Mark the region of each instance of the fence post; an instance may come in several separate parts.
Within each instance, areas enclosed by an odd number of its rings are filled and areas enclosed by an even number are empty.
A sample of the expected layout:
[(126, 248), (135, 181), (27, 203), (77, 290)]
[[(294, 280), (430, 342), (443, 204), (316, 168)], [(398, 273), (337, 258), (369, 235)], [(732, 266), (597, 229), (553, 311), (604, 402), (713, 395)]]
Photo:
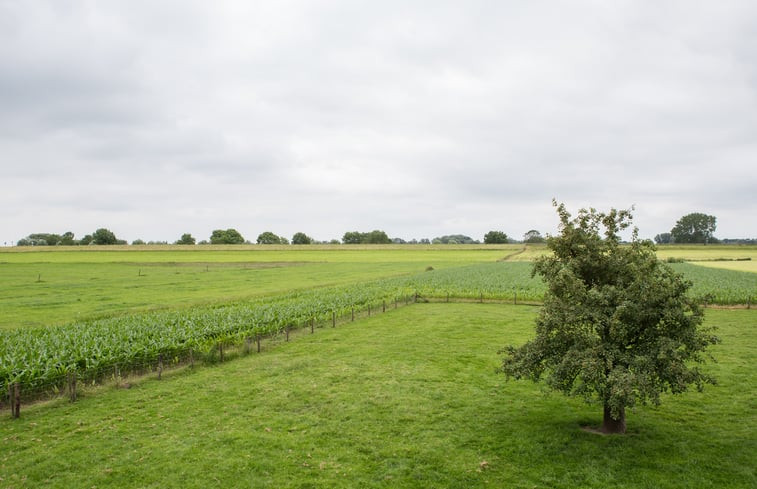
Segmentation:
[(314, 332), (314, 318), (311, 318), (310, 320), (310, 324), (311, 334), (315, 333)]
[(448, 293), (447, 291), (446, 302), (449, 303), (450, 295), (449, 291)]
[(259, 333), (257, 336), (256, 334), (257, 352), (258, 353), (260, 353), (261, 349), (261, 344), (260, 339), (261, 341), (261, 336)]
[(11, 405), (12, 415), (13, 418), (20, 418), (20, 406), (21, 402), (20, 395), (20, 384), (17, 382), (13, 384), (12, 389)]
[(335, 327), (336, 325), (336, 312), (334, 311), (332, 311), (332, 327)]
[(483, 303), (483, 292), (480, 292), (480, 303)]
[(386, 313), (386, 300), (383, 300), (382, 307), (382, 312)]
[(354, 309), (354, 305), (351, 310), (351, 321), (355, 322), (354, 321), (355, 317)]
[(289, 340), (290, 325), (286, 325), (285, 329), (286, 337), (286, 342), (290, 341)]
[(193, 368), (194, 366), (194, 361), (193, 350), (191, 347), (189, 350), (190, 363), (190, 367)]
[(77, 374), (75, 370), (68, 373), (68, 385), (70, 401), (75, 402), (77, 398)]
[(159, 354), (158, 357), (158, 380), (161, 380), (162, 376), (163, 367), (163, 363), (162, 354)]
[(224, 361), (224, 357), (223, 346), (222, 342), (219, 342), (218, 346), (219, 350), (219, 354), (220, 362), (222, 362)]
[(517, 304), (517, 290), (514, 290), (514, 304)]

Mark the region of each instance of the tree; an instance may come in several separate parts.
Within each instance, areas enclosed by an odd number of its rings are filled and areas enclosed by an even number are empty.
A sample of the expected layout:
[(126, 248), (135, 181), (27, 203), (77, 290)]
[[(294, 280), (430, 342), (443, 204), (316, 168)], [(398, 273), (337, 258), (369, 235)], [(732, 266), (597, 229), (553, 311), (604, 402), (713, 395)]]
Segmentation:
[(343, 236), (342, 242), (345, 244), (391, 244), (392, 240), (388, 236), (386, 232), (381, 230), (374, 230), (370, 232), (362, 232), (354, 231), (346, 232)]
[(363, 238), (364, 233), (361, 233), (357, 231), (348, 231), (343, 235), (342, 242), (345, 244), (360, 244), (363, 242), (364, 236)]
[(536, 338), (517, 348), (510, 345), (504, 349), (503, 369), (508, 377), (531, 379), (537, 381), (543, 377), (549, 387), (569, 395), (581, 396), (588, 401), (596, 400), (603, 405), (604, 414), (601, 431), (605, 433), (625, 433), (625, 409), (639, 403), (659, 404), (661, 392), (681, 393), (693, 384), (700, 388), (715, 381), (691, 363), (702, 363), (704, 349), (718, 341), (710, 329), (702, 327), (703, 313), (698, 304), (686, 294), (692, 284), (656, 258), (654, 244), (650, 241), (639, 241), (636, 228), (630, 244), (621, 246), (618, 232), (629, 227), (633, 218), (630, 211), (613, 209), (606, 213), (582, 209), (573, 220), (564, 205), (555, 203), (560, 220), (560, 235), (546, 239), (552, 254), (536, 259), (532, 273), (541, 275), (547, 286), (543, 305), (536, 320)]
[(226, 230), (214, 230), (210, 237), (210, 244), (244, 244), (244, 239), (240, 233), (236, 229), (230, 228)]
[(484, 239), (484, 244), (503, 244), (508, 242), (508, 238), (505, 232), (500, 231), (496, 231), (492, 230), (485, 234)]
[(546, 239), (542, 237), (542, 236), (538, 230), (532, 229), (525, 233), (523, 237), (524, 243), (534, 244), (539, 243), (544, 243)]
[(113, 232), (105, 228), (98, 228), (92, 235), (92, 239), (91, 244), (100, 245), (111, 245), (118, 244), (118, 240)]
[(265, 244), (269, 245), (276, 244), (288, 244), (288, 241), (269, 231), (267, 231), (260, 234), (257, 239), (257, 244)]
[(691, 213), (680, 218), (671, 232), (673, 242), (678, 243), (709, 243), (714, 242), (713, 234), (716, 228), (716, 217), (700, 213)]
[(460, 234), (454, 235), (448, 235), (437, 237), (432, 240), (432, 244), (478, 244), (479, 242), (473, 239), (468, 236)]
[(196, 242), (195, 238), (190, 234), (188, 233), (184, 233), (179, 240), (176, 241), (175, 244), (180, 245), (194, 245)]
[(313, 243), (313, 239), (302, 232), (296, 232), (292, 238), (291, 243), (295, 245), (308, 245)]
[(661, 234), (657, 234), (654, 238), (655, 243), (660, 244), (670, 244), (672, 241), (672, 237), (671, 233), (659, 233)]
[(366, 233), (364, 243), (369, 244), (391, 244), (392, 240), (388, 236), (386, 232), (381, 230), (374, 230), (369, 233)]

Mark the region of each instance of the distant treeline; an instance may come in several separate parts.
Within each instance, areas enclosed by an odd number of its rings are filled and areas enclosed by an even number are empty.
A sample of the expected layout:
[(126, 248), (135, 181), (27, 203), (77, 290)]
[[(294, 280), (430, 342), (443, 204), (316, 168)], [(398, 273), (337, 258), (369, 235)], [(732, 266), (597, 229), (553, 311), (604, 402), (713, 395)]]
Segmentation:
[[(478, 244), (483, 242), (462, 234), (445, 235), (430, 239), (426, 238), (407, 240), (400, 238), (390, 238), (384, 230), (374, 230), (369, 232), (352, 231), (345, 232), (341, 240), (337, 239), (319, 241), (302, 232), (295, 233), (290, 240), (269, 231), (262, 232), (254, 243), (283, 245), (292, 244), (302, 245), (307, 244)], [(60, 246), (93, 245), (127, 245), (127, 241), (117, 238), (113, 232), (105, 228), (100, 228), (78, 240), (72, 231), (61, 234), (49, 233), (35, 233), (19, 240), (16, 246)], [(235, 228), (214, 230), (209, 238), (198, 242), (191, 234), (185, 233), (175, 242), (161, 241), (145, 241), (138, 239), (131, 242), (132, 245), (162, 245), (175, 244), (179, 245), (212, 244), (253, 244), (253, 242), (245, 239)], [(522, 241), (512, 239), (503, 231), (490, 231), (484, 236), (483, 244), (526, 243), (540, 243), (546, 241), (537, 230), (531, 230), (524, 235)]]
[[(175, 244), (179, 245), (212, 244), (268, 244), (283, 245), (294, 244), (298, 245), (317, 244), (472, 244), (543, 243), (546, 239), (536, 230), (531, 230), (525, 233), (522, 240), (515, 240), (502, 231), (489, 231), (481, 241), (462, 234), (445, 235), (441, 237), (406, 240), (399, 238), (390, 238), (384, 230), (374, 230), (369, 232), (349, 231), (344, 234), (341, 240), (337, 239), (319, 241), (302, 232), (295, 233), (290, 240), (269, 231), (262, 232), (254, 242), (245, 239), (236, 229), (231, 228), (224, 230), (214, 230), (209, 238), (198, 242), (191, 234), (185, 233), (175, 242), (161, 241), (145, 241), (138, 239), (131, 242), (132, 245), (162, 245)], [(19, 240), (16, 246), (60, 246), (93, 245), (127, 245), (127, 241), (117, 238), (113, 232), (105, 228), (101, 228), (77, 240), (73, 232), (67, 232), (63, 234), (47, 233), (35, 233)], [(757, 239), (717, 239), (709, 235), (707, 243), (717, 243), (728, 244), (757, 245)], [(655, 236), (655, 241), (659, 244), (675, 243), (668, 232)], [(686, 241), (680, 241), (675, 244), (682, 244)]]

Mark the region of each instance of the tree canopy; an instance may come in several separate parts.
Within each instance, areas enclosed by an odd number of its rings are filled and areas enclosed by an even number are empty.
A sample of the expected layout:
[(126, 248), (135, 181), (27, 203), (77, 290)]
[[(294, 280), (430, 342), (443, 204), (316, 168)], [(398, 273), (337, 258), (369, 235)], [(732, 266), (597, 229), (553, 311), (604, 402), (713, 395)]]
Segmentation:
[(506, 233), (499, 231), (492, 230), (486, 233), (484, 237), (484, 244), (503, 244), (508, 242), (508, 237)]
[(257, 244), (264, 244), (268, 245), (279, 244), (288, 244), (288, 239), (281, 237), (270, 231), (266, 231), (262, 233), (257, 237)]
[(176, 241), (175, 244), (182, 245), (194, 245), (196, 242), (195, 238), (190, 234), (188, 233), (184, 233), (179, 240)]
[(704, 244), (717, 242), (713, 235), (716, 228), (716, 217), (702, 213), (690, 213), (680, 218), (671, 231), (671, 235), (673, 243), (702, 243)]
[(523, 237), (524, 243), (528, 243), (532, 244), (539, 243), (544, 243), (545, 239), (538, 230), (532, 229), (525, 233)]
[(342, 240), (343, 244), (390, 244), (393, 242), (383, 230), (374, 230), (370, 232), (349, 231), (345, 233)]
[(542, 276), (547, 286), (543, 305), (536, 320), (536, 338), (519, 347), (509, 346), (504, 349), (503, 370), (510, 377), (537, 380), (544, 378), (548, 386), (556, 390), (602, 404), (605, 411), (601, 431), (608, 433), (626, 432), (625, 408), (648, 402), (659, 404), (661, 392), (681, 393), (693, 384), (699, 388), (714, 380), (695, 365), (703, 360), (703, 353), (708, 346), (718, 341), (710, 329), (702, 328), (703, 312), (699, 305), (686, 294), (692, 284), (667, 265), (657, 259), (653, 242), (640, 240), (634, 228), (631, 244), (621, 246), (619, 232), (629, 227), (632, 220), (631, 211), (613, 209), (606, 213), (582, 209), (573, 220), (564, 205), (555, 203), (560, 220), (560, 235), (547, 238), (547, 244), (552, 253), (536, 259), (532, 273)]
[(291, 243), (297, 245), (312, 244), (314, 240), (303, 232), (296, 232), (292, 238)]
[(210, 237), (210, 244), (244, 244), (244, 239), (240, 233), (236, 229), (230, 228), (226, 230), (214, 230)]

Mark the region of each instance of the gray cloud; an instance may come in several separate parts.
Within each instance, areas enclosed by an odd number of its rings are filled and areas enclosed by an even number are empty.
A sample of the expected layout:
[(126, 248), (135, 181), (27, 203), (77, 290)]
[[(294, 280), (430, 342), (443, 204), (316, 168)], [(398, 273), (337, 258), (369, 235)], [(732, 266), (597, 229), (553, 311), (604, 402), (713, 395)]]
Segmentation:
[(718, 216), (718, 236), (757, 236), (755, 215), (757, 98), (755, 6), (745, 0), (693, 5), (679, 2), (381, 2), (214, 2), (45, 2), (0, 4), (0, 146), (4, 182), (0, 198), (3, 240), (10, 243), (32, 232), (72, 230), (80, 235), (105, 225), (124, 238), (175, 240), (184, 231), (203, 239), (218, 227), (236, 227), (250, 240), (267, 228), (288, 236), (300, 230), (323, 239), (338, 237), (346, 230), (382, 228), (394, 236), (421, 238), (460, 232), (479, 238), (492, 228), (518, 236), (530, 229), (555, 230), (552, 196), (574, 207), (636, 207), (637, 223), (644, 237), (669, 230), (681, 215), (698, 210)]

